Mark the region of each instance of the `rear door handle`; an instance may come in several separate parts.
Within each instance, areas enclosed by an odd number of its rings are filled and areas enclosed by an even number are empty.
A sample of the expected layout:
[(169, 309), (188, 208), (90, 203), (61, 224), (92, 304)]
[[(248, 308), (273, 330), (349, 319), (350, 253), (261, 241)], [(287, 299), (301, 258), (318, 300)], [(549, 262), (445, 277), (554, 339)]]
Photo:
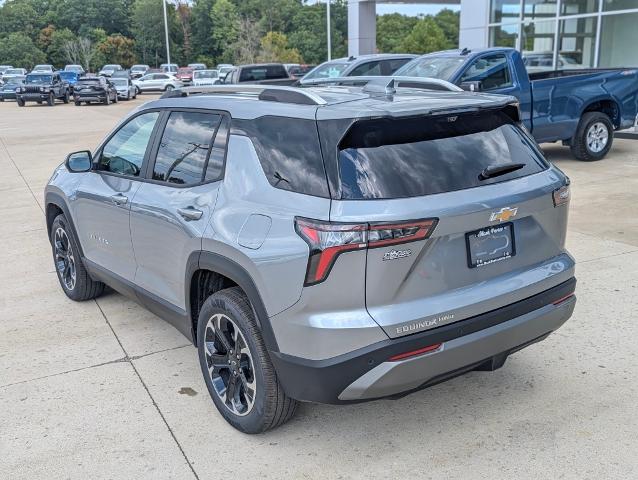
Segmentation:
[(193, 220), (198, 220), (202, 217), (203, 211), (196, 209), (191, 206), (185, 208), (180, 208), (176, 210), (184, 219), (188, 221)]
[(127, 203), (129, 198), (120, 193), (117, 194), (110, 197), (113, 202), (117, 205), (123, 205)]

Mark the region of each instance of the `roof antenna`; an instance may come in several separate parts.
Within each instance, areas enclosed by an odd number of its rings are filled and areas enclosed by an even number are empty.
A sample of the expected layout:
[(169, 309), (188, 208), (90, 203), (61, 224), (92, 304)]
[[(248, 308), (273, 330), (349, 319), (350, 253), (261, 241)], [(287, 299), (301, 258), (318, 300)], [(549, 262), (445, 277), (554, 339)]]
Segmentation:
[(460, 55), (466, 55), (470, 53), (472, 51), (470, 50), (466, 47), (464, 47), (460, 53)]

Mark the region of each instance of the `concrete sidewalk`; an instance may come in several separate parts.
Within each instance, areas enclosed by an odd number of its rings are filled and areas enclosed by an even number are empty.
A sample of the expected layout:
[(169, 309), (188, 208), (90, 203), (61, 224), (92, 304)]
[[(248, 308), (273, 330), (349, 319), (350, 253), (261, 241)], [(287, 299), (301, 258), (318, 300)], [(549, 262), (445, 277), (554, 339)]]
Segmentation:
[(4, 228), (0, 229), (0, 407), (0, 479), (56, 478), (211, 479), (226, 478), (414, 478), (625, 479), (638, 477), (638, 385), (635, 380), (638, 360), (638, 141), (617, 140), (608, 159), (594, 163), (574, 162), (565, 147), (545, 146), (546, 154), (572, 178), (573, 196), (568, 243), (578, 262), (578, 302), (573, 319), (546, 340), (514, 355), (501, 370), (491, 373), (472, 373), (398, 400), (385, 400), (344, 407), (303, 404), (292, 422), (259, 437), (240, 434), (225, 423), (215, 409), (203, 384), (195, 350), (176, 329), (115, 292), (85, 303), (70, 302), (61, 291), (54, 270), (43, 215), (43, 188), (54, 167), (71, 151), (94, 147), (128, 110), (151, 97), (145, 95), (136, 101), (108, 106), (77, 107), (69, 105), (17, 107), (13, 102), (0, 103), (0, 216)]

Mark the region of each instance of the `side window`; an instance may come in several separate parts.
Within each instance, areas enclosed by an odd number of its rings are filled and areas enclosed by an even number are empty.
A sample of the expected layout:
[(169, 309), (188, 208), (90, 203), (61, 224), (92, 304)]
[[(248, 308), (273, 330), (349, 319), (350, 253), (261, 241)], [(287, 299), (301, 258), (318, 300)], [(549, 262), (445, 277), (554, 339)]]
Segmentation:
[(509, 67), (507, 61), (506, 56), (502, 54), (498, 54), (479, 58), (473, 62), (462, 76), (460, 82), (471, 81), (482, 81), (483, 90), (487, 90), (512, 86), (512, 82)]
[(386, 60), (382, 61), (382, 71), (384, 75), (391, 75), (397, 70), (412, 59), (408, 58), (398, 58), (394, 59)]
[(381, 75), (381, 61), (375, 61), (373, 62), (368, 62), (358, 66), (353, 69), (349, 76), (376, 76)]
[(209, 158), (205, 176), (205, 181), (207, 182), (221, 179), (224, 166), (225, 155), (228, 138), (230, 127), (230, 118), (227, 116), (223, 116), (214, 139), (213, 146)]
[(118, 130), (104, 146), (101, 153), (98, 166), (99, 170), (123, 175), (134, 176), (139, 176), (146, 150), (154, 127), (159, 116), (159, 112), (150, 112), (135, 117)]
[(221, 116), (217, 114), (197, 112), (171, 112), (162, 136), (154, 165), (152, 179), (182, 185), (194, 185), (202, 182), (204, 178), (204, 171), (215, 131), (220, 122)]

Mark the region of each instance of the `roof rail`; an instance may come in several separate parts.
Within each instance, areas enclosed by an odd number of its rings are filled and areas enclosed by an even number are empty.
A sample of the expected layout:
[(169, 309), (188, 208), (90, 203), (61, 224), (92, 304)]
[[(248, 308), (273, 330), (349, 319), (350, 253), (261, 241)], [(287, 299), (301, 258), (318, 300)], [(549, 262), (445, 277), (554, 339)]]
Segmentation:
[(329, 85), (346, 86), (363, 86), (364, 91), (370, 93), (380, 93), (388, 95), (395, 93), (397, 87), (444, 91), (463, 91), (460, 87), (444, 80), (427, 77), (387, 76), (359, 76), (355, 77), (338, 77), (323, 79), (313, 79), (304, 81), (300, 86), (305, 87)]
[(166, 98), (183, 97), (192, 95), (207, 94), (231, 94), (255, 96), (261, 100), (278, 102), (311, 105), (323, 105), (327, 102), (320, 96), (311, 91), (290, 86), (279, 86), (252, 84), (223, 85), (188, 87), (177, 89), (164, 93), (160, 98)]

